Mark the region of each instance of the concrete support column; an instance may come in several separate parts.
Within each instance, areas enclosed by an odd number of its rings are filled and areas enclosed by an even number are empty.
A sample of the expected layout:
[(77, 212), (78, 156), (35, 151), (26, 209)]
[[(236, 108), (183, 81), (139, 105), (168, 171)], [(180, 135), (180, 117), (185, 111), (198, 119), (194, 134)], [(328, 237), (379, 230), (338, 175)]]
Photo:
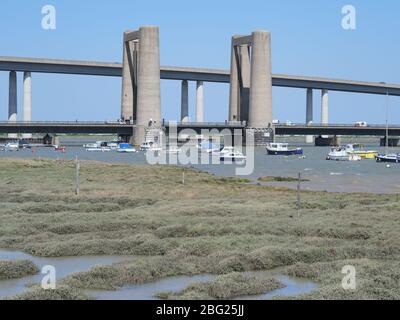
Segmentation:
[(189, 120), (189, 109), (188, 102), (189, 104), (188, 97), (188, 82), (187, 80), (183, 80), (182, 82), (181, 91), (181, 121), (184, 122), (188, 122)]
[(328, 101), (329, 103), (328, 96), (328, 90), (324, 90), (326, 89), (322, 90), (321, 103), (321, 123), (324, 124), (328, 124), (329, 122), (329, 108)]
[[(310, 88), (307, 89), (306, 104), (306, 123), (307, 125), (313, 122), (313, 90)], [(306, 143), (313, 143), (314, 141), (314, 137), (311, 135), (307, 135), (306, 138)]]
[[(9, 75), (9, 116), (8, 118), (9, 122), (16, 122), (17, 120), (17, 75), (15, 71), (11, 71)], [(19, 136), (16, 134), (9, 134), (8, 137), (11, 138), (16, 138)]]
[(202, 81), (197, 81), (196, 92), (196, 122), (204, 122), (204, 85)]
[(140, 28), (139, 58), (137, 84), (137, 125), (141, 127), (141, 129), (135, 131), (135, 143), (140, 144), (144, 142), (145, 138), (145, 128), (152, 124), (156, 126), (161, 126), (161, 108), (160, 85), (160, 60), (159, 37), (159, 31), (158, 27), (152, 26), (148, 26)]
[(230, 81), (230, 88), (229, 111), (229, 121), (238, 121), (239, 119), (239, 105), (238, 96), (239, 92), (238, 71), (238, 67), (236, 58), (235, 49), (233, 43), (235, 37), (233, 37), (232, 40), (231, 58)]
[[(31, 73), (29, 72), (24, 72), (24, 80), (23, 85), (24, 89), (23, 94), (23, 121), (27, 122), (31, 122), (32, 108), (32, 92)], [(22, 134), (23, 138), (28, 139), (32, 138), (32, 134)]]
[(252, 34), (253, 41), (252, 48), (251, 77), (250, 99), (249, 110), (249, 126), (255, 128), (265, 128), (272, 123), (272, 84), (271, 61), (271, 33), (264, 31), (257, 31)]

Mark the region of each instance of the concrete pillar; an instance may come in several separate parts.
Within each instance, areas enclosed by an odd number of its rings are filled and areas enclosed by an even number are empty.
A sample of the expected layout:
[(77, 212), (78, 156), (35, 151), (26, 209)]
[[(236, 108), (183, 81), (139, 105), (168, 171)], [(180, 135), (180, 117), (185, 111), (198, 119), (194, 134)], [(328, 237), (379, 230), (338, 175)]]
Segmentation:
[[(31, 73), (29, 72), (24, 72), (24, 80), (23, 85), (24, 89), (23, 96), (23, 121), (26, 122), (30, 122), (31, 120), (32, 108), (32, 96), (31, 77)], [(28, 139), (32, 138), (32, 134), (23, 134), (22, 137), (26, 139)]]
[(329, 117), (328, 98), (328, 90), (324, 90), (326, 89), (322, 90), (321, 103), (321, 124), (328, 124), (329, 122)]
[(197, 81), (196, 92), (196, 122), (204, 122), (204, 85), (202, 81)]
[(131, 44), (123, 42), (123, 69), (122, 84), (121, 107), (121, 118), (127, 120), (133, 117), (133, 104), (134, 96), (132, 78), (132, 72), (129, 61), (130, 61), (131, 49)]
[[(309, 124), (313, 122), (313, 90), (310, 88), (307, 89), (306, 104), (306, 124)], [(311, 135), (307, 135), (306, 138), (306, 143), (313, 143), (314, 141), (314, 137)]]
[(184, 122), (188, 122), (189, 120), (189, 109), (188, 102), (189, 104), (188, 97), (188, 82), (187, 80), (183, 80), (182, 82), (181, 89), (181, 121)]
[(233, 45), (233, 40), (234, 42), (235, 37), (232, 38), (231, 57), (230, 82), (230, 88), (229, 111), (229, 121), (235, 121), (239, 120), (239, 105), (238, 96), (239, 92), (238, 71), (238, 67), (235, 53), (235, 49)]
[[(17, 75), (15, 71), (11, 71), (9, 75), (9, 116), (8, 118), (9, 122), (16, 122), (17, 120)], [(11, 138), (16, 138), (19, 136), (16, 134), (9, 134), (8, 137)]]
[(252, 34), (253, 43), (252, 44), (251, 80), (249, 114), (249, 127), (256, 128), (265, 128), (272, 123), (272, 93), (271, 46), (271, 33), (264, 31), (257, 31)]
[(239, 113), (239, 117), (241, 121), (249, 122), (249, 109), (250, 97), (251, 75), (251, 69), (250, 60), (249, 45), (240, 45), (239, 48), (239, 54), (240, 68), (239, 72), (241, 80), (240, 93), (239, 106), (240, 104)]
[(137, 83), (137, 124), (140, 128), (135, 131), (135, 143), (140, 144), (144, 142), (145, 138), (145, 128), (151, 123), (156, 126), (161, 126), (161, 108), (160, 85), (160, 60), (159, 37), (159, 31), (158, 27), (152, 26), (140, 27), (139, 57)]

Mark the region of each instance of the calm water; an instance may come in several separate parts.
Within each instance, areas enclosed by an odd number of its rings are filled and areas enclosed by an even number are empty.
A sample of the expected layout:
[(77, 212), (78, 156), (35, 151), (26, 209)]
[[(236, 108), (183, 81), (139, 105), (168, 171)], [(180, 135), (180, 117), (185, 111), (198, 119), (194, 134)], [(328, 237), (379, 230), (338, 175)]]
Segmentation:
[[(5, 250), (0, 250), (0, 260), (29, 260), (36, 264), (39, 268), (41, 270), (43, 266), (50, 265), (54, 266), (56, 269), (56, 279), (61, 279), (73, 273), (80, 272), (85, 272), (97, 265), (106, 265), (127, 260), (132, 260), (134, 257), (122, 256), (88, 256), (74, 257), (52, 258), (44, 258), (32, 256), (21, 252)], [(43, 277), (39, 272), (38, 274), (18, 279), (4, 280), (0, 280), (0, 299), (16, 295), (21, 293), (27, 290), (26, 286), (32, 284), (40, 284)]]
[[(255, 148), (254, 172), (246, 177), (256, 180), (262, 176), (298, 177), (299, 171), (303, 177), (311, 181), (302, 183), (302, 188), (310, 190), (323, 190), (335, 192), (362, 192), (385, 193), (400, 193), (400, 164), (390, 164), (390, 168), (385, 163), (377, 163), (373, 160), (365, 160), (358, 162), (338, 162), (325, 160), (326, 155), (329, 151), (329, 147), (322, 147), (304, 146), (305, 160), (295, 156), (288, 157), (274, 156), (268, 156), (264, 148)], [(86, 152), (81, 146), (70, 146), (65, 154), (57, 152), (50, 148), (36, 148), (34, 153), (30, 150), (15, 152), (0, 152), (0, 157), (36, 158), (73, 159), (77, 156), (84, 160), (95, 160), (113, 163), (130, 164), (147, 164), (145, 154), (141, 152), (134, 154), (121, 154), (114, 152)], [(235, 176), (235, 165), (222, 164), (218, 165), (193, 165), (193, 167), (221, 176)], [(269, 185), (296, 187), (296, 183), (274, 182)], [(384, 152), (384, 148), (377, 147), (376, 144), (369, 144), (366, 148)], [(390, 150), (390, 152), (400, 152), (399, 148)]]
[[(170, 277), (149, 283), (131, 286), (127, 286), (115, 291), (99, 290), (86, 291), (90, 297), (100, 300), (154, 300), (157, 293), (164, 292), (179, 292), (194, 283), (210, 282), (217, 277), (215, 275), (203, 274), (204, 275)], [(131, 256), (85, 256), (79, 257), (45, 258), (35, 257), (18, 251), (0, 250), (0, 260), (17, 260), (26, 259), (35, 263), (40, 269), (46, 265), (53, 265), (56, 269), (56, 278), (59, 280), (73, 273), (88, 271), (96, 265), (107, 265), (123, 261), (135, 259)], [(267, 293), (254, 296), (248, 296), (240, 297), (240, 299), (263, 300), (281, 296), (294, 296), (311, 292), (317, 288), (316, 284), (307, 280), (299, 279), (280, 275), (278, 271), (246, 272), (247, 276), (254, 276), (258, 278), (271, 277), (275, 277), (285, 285), (284, 288), (275, 290)], [(27, 290), (27, 286), (33, 284), (40, 284), (43, 276), (39, 272), (38, 274), (18, 279), (6, 280), (0, 280), (0, 299), (20, 294)]]

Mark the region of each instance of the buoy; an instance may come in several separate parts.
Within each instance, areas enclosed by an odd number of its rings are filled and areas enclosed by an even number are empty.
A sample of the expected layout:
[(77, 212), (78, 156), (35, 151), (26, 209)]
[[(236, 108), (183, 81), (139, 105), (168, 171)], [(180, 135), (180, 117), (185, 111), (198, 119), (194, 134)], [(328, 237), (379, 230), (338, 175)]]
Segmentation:
[(388, 164), (387, 163), (386, 168), (390, 168), (392, 167)]

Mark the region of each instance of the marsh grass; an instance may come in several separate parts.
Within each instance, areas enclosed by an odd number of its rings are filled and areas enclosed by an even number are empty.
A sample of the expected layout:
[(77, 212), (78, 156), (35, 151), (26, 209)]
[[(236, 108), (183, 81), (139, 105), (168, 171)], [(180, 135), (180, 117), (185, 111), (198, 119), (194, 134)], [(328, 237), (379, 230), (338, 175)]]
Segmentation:
[[(297, 219), (296, 190), (251, 184), (247, 179), (222, 178), (186, 168), (185, 185), (182, 185), (182, 168), (170, 166), (135, 166), (108, 164), (90, 161), (81, 161), (81, 192), (79, 196), (74, 195), (75, 174), (73, 161), (1, 159), (0, 164), (0, 247), (23, 251), (38, 256), (55, 257), (89, 255), (127, 255), (133, 258), (128, 261), (109, 266), (97, 267), (89, 272), (74, 274), (63, 281), (64, 292), (56, 297), (75, 298), (84, 297), (80, 290), (93, 289), (116, 289), (125, 285), (142, 283), (176, 275), (215, 274), (223, 275), (235, 272), (289, 268), (294, 275), (310, 278), (308, 273), (302, 274), (301, 270), (314, 270), (322, 275), (310, 277), (319, 282), (319, 289), (306, 298), (349, 298), (348, 293), (340, 290), (342, 266), (356, 261), (362, 273), (361, 284), (351, 298), (391, 298), (399, 296), (400, 288), (397, 282), (400, 276), (400, 269), (393, 267), (392, 263), (398, 263), (400, 254), (400, 204), (396, 195), (347, 194), (301, 191), (302, 216)], [(379, 268), (392, 270), (382, 277), (378, 272)], [(372, 262), (375, 268), (365, 267)], [(31, 292), (25, 298), (36, 296)]]
[[(290, 177), (272, 176), (264, 176), (259, 178), (258, 177), (258, 181), (263, 182), (297, 182), (300, 180), (297, 178)], [(309, 182), (310, 180), (302, 178), (301, 177), (300, 182)]]
[(166, 300), (177, 300), (184, 299), (182, 300), (195, 299), (202, 300), (221, 299), (225, 299), (242, 296), (262, 294), (284, 287), (284, 285), (274, 278), (270, 278), (260, 279), (256, 277), (250, 276), (240, 273), (229, 273), (218, 277), (212, 281), (204, 283), (195, 283), (190, 285), (185, 289), (179, 292), (161, 292), (157, 294), (158, 298)]
[(4, 260), (0, 260), (0, 280), (21, 278), (26, 276), (33, 275), (39, 272), (38, 267), (32, 262), (28, 260), (16, 260), (12, 261)]

